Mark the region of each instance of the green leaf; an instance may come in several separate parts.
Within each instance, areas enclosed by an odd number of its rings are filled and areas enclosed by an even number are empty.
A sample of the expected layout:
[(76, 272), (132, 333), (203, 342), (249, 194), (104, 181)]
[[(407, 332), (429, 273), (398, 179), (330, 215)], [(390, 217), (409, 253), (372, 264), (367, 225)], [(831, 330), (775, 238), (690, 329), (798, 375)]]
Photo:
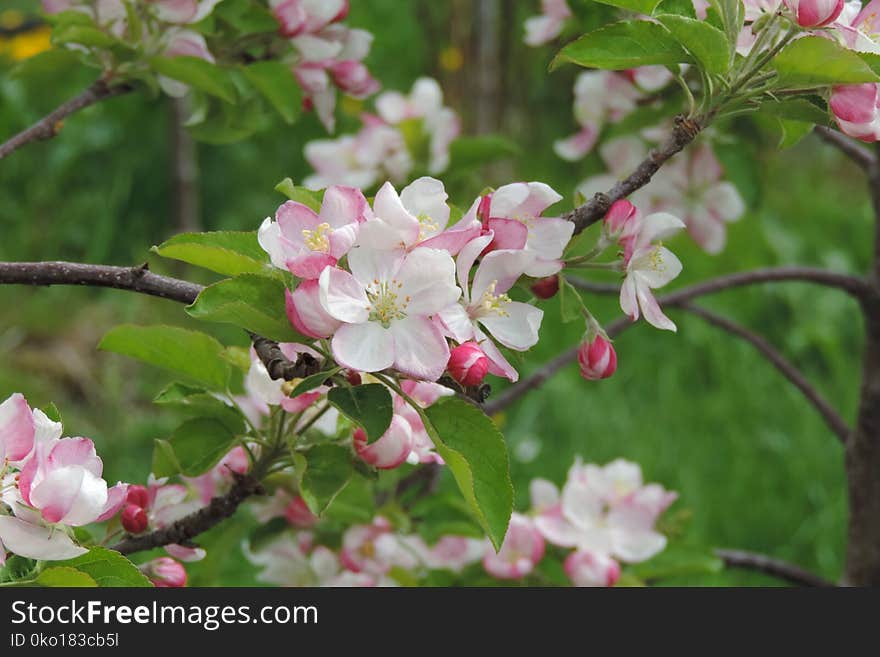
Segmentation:
[(277, 184), (274, 189), (283, 194), (289, 199), (303, 204), (310, 208), (316, 212), (320, 212), (323, 197), (322, 193), (313, 191), (294, 184), (291, 178), (288, 177)]
[(662, 15), (657, 18), (671, 33), (676, 40), (685, 48), (708, 73), (721, 74), (727, 72), (730, 62), (728, 40), (723, 32), (703, 21), (674, 15)]
[(206, 321), (232, 324), (273, 340), (284, 342), (302, 341), (304, 338), (291, 325), (285, 312), (285, 285), (280, 279), (252, 274), (244, 274), (234, 278), (226, 279), (203, 289), (193, 304), (187, 306), (186, 311), (192, 317)]
[[(187, 421), (175, 430), (167, 442), (172, 451), (180, 472), (185, 476), (194, 477), (205, 473), (218, 463), (237, 443), (236, 435), (222, 422), (213, 418), (200, 417)], [(161, 453), (160, 464), (163, 458), (167, 460), (167, 467), (174, 464), (168, 453), (166, 445), (158, 446)], [(166, 472), (161, 473), (153, 473), (162, 477)], [(157, 457), (154, 451), (154, 464)]]
[(655, 14), (658, 15), (662, 14), (684, 16), (688, 18), (696, 18), (696, 15), (692, 0), (662, 0), (655, 9)]
[(87, 573), (69, 566), (65, 566), (59, 567), (55, 566), (43, 570), (38, 576), (36, 580), (36, 584), (47, 587), (74, 587), (81, 588), (98, 586), (97, 582)]
[(807, 36), (791, 41), (769, 64), (779, 73), (779, 87), (808, 87), (838, 84), (851, 84), (880, 81), (880, 76), (855, 52), (847, 49), (833, 40), (817, 36)]
[(88, 553), (67, 561), (53, 562), (53, 567), (71, 568), (87, 574), (100, 587), (151, 587), (152, 583), (138, 569), (132, 562), (118, 552), (102, 547), (95, 547), (90, 549)]
[(793, 98), (777, 102), (771, 101), (764, 101), (761, 106), (761, 111), (769, 113), (782, 119), (804, 122), (821, 125), (829, 125), (830, 120), (828, 111), (824, 107), (820, 107), (806, 98)]
[(194, 88), (219, 98), (228, 103), (235, 103), (237, 98), (236, 88), (225, 70), (212, 63), (197, 57), (189, 56), (177, 56), (173, 57), (150, 57), (149, 62), (151, 68), (160, 74), (184, 83)]
[(207, 334), (170, 326), (147, 326), (121, 325), (110, 330), (103, 338), (98, 346), (101, 350), (119, 353), (187, 376), (213, 390), (225, 390), (229, 376), (229, 366), (220, 356), (223, 347), (217, 340)]
[(507, 157), (515, 156), (520, 154), (520, 148), (513, 142), (498, 135), (482, 135), (471, 137), (461, 137), (453, 141), (450, 146), (450, 160), (449, 171), (456, 171), (463, 168), (479, 166)]
[(386, 387), (381, 384), (374, 383), (350, 387), (334, 387), (328, 393), (328, 401), (347, 417), (363, 428), (367, 435), (369, 442), (373, 442), (382, 436), (389, 428), (393, 412), (393, 403), (390, 393)]
[(167, 440), (159, 439), (155, 439), (151, 465), (151, 471), (154, 476), (159, 477), (168, 477), (176, 475), (180, 473), (181, 467), (174, 452), (173, 448)]
[(582, 310), (584, 306), (582, 299), (578, 290), (568, 281), (563, 278), (560, 290), (560, 309), (562, 322), (567, 323), (579, 319), (583, 317)]
[(230, 24), (238, 32), (245, 34), (272, 32), (278, 32), (278, 23), (264, 3), (254, 2), (254, 0), (225, 0), (213, 11), (213, 16)]
[(242, 433), (245, 429), (245, 421), (238, 409), (224, 402), (204, 389), (191, 386), (178, 382), (174, 382), (166, 386), (152, 401), (159, 404), (179, 409), (189, 416), (211, 417), (221, 422), (234, 433)]
[(243, 73), (248, 80), (267, 100), (288, 124), (294, 123), (300, 115), (302, 104), (302, 93), (289, 67), (278, 61), (261, 61), (242, 68)]
[(779, 122), (781, 133), (778, 147), (781, 149), (789, 148), (795, 145), (812, 132), (815, 124), (801, 121), (784, 119), (780, 118)]
[(636, 13), (649, 15), (653, 12), (655, 8), (660, 2), (660, 0), (596, 0), (600, 3), (628, 10)]
[(462, 493), (475, 512), (482, 526), (497, 549), (501, 547), (513, 507), (513, 489), (509, 473), (508, 455), (502, 435), (494, 424), (481, 410), (469, 403), (457, 398), (448, 398), (421, 411), (429, 435), (432, 439), (438, 452), (449, 466)]
[(320, 516), (348, 484), (354, 472), (351, 453), (347, 448), (338, 445), (322, 444), (313, 447), (304, 453), (295, 453), (294, 457), (301, 495), (313, 513)]
[(299, 395), (310, 391), (322, 385), (329, 378), (340, 371), (342, 367), (335, 367), (329, 370), (316, 373), (301, 380), (289, 395), (291, 397), (295, 397)]
[(672, 65), (691, 61), (689, 57), (669, 31), (660, 24), (639, 20), (632, 20), (615, 23), (586, 34), (563, 48), (551, 62), (550, 69), (553, 70), (563, 63), (570, 62), (584, 67), (615, 70), (621, 70), (646, 65)]
[(62, 418), (59, 410), (56, 405), (51, 401), (46, 407), (42, 409), (46, 416), (51, 420), (55, 422), (62, 422)]
[(92, 26), (68, 23), (57, 27), (53, 30), (51, 39), (54, 44), (65, 44), (72, 43), (79, 44), (84, 46), (105, 49), (119, 44), (118, 41), (106, 33), (97, 28)]
[(708, 551), (690, 547), (676, 546), (668, 548), (649, 560), (638, 564), (631, 565), (628, 570), (631, 574), (642, 580), (655, 580), (673, 577), (714, 574), (721, 572), (724, 567), (723, 561)]
[(269, 261), (268, 256), (258, 243), (256, 232), (219, 231), (217, 232), (189, 233), (178, 234), (160, 245), (152, 247), (152, 251), (164, 257), (183, 261), (225, 275), (233, 276), (245, 273), (258, 273), (267, 271)]

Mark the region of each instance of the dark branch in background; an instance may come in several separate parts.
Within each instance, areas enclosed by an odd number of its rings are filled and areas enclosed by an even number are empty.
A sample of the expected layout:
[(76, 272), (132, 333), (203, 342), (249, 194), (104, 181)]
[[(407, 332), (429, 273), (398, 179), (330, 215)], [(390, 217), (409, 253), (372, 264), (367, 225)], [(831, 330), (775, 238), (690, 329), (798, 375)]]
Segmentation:
[(112, 86), (105, 80), (99, 79), (78, 95), (70, 99), (28, 128), (10, 138), (0, 146), (0, 159), (4, 158), (19, 148), (31, 142), (50, 139), (57, 135), (61, 128), (61, 122), (70, 115), (101, 100), (126, 93), (134, 89), (129, 84), (121, 84)]
[(678, 307), (702, 318), (709, 323), (749, 342), (800, 391), (822, 416), (829, 428), (837, 435), (841, 442), (845, 444), (851, 432), (850, 428), (826, 399), (809, 383), (801, 372), (795, 367), (774, 347), (764, 338), (739, 324), (705, 309), (687, 303), (683, 303)]
[(870, 150), (859, 144), (854, 140), (836, 130), (823, 126), (815, 126), (814, 131), (821, 139), (834, 146), (861, 167), (866, 170), (870, 169), (875, 161), (875, 157)]
[(813, 587), (835, 587), (835, 584), (803, 569), (790, 563), (761, 554), (746, 551), (727, 549), (716, 549), (715, 554), (729, 567), (761, 572), (798, 586)]
[(562, 216), (575, 224), (574, 234), (579, 233), (602, 218), (612, 203), (626, 197), (648, 184), (653, 176), (663, 164), (693, 141), (703, 128), (699, 120), (676, 116), (672, 131), (665, 141), (652, 150), (630, 175), (618, 182), (606, 193), (598, 193), (587, 203)]
[(190, 545), (192, 539), (213, 527), (223, 520), (232, 516), (243, 501), (253, 495), (263, 493), (259, 481), (246, 474), (237, 476), (234, 485), (225, 495), (212, 498), (208, 505), (165, 527), (146, 534), (127, 537), (110, 548), (124, 554), (128, 554), (173, 544)]
[[(690, 300), (711, 293), (752, 284), (779, 281), (803, 281), (840, 289), (863, 301), (871, 296), (871, 289), (865, 281), (855, 276), (802, 267), (780, 267), (730, 274), (692, 285), (659, 297), (658, 301), (662, 306), (684, 308)], [(578, 346), (574, 346), (556, 357), (528, 376), (506, 389), (499, 395), (484, 405), (485, 412), (490, 415), (505, 409), (530, 391), (540, 386), (549, 378), (577, 358)], [(591, 283), (576, 279), (567, 279), (577, 288), (599, 294), (616, 294), (620, 291), (617, 285)], [(624, 316), (608, 324), (604, 329), (612, 339), (634, 324)], [(839, 437), (846, 424), (837, 418), (832, 428)], [(831, 416), (824, 413), (831, 408), (825, 403), (826, 409), (817, 407), (828, 422)], [(843, 439), (850, 432), (847, 427)], [(803, 376), (798, 372), (798, 376), (804, 382)], [(838, 415), (831, 410), (833, 417)]]

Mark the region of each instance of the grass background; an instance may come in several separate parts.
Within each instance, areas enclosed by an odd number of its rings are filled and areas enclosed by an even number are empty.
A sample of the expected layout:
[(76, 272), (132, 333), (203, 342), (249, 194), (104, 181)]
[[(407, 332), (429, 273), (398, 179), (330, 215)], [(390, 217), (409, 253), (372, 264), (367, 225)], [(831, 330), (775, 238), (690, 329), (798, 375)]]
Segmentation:
[[(674, 508), (691, 514), (681, 541), (703, 548), (726, 546), (766, 552), (835, 579), (842, 568), (846, 511), (842, 449), (813, 408), (752, 348), (685, 314), (669, 311), (680, 327), (676, 335), (637, 325), (616, 342), (621, 365), (613, 379), (599, 383), (583, 382), (571, 366), (500, 417), (510, 446), (513, 476), (521, 509), (527, 505), (527, 482), (537, 475), (561, 482), (575, 455), (601, 463), (621, 456), (641, 463), (647, 477), (681, 493)], [(0, 257), (4, 260), (64, 259), (119, 264), (149, 261), (154, 270), (206, 281), (205, 274), (177, 268), (148, 255), (148, 248), (173, 234), (168, 103), (131, 95), (92, 107), (69, 119), (58, 139), (32, 145), (0, 163)], [(35, 406), (55, 402), (64, 416), (67, 434), (92, 436), (105, 460), (107, 480), (144, 480), (153, 438), (167, 436), (177, 419), (149, 402), (168, 379), (160, 372), (94, 349), (105, 330), (120, 322), (194, 324), (173, 303), (112, 291), (60, 288), (39, 290), (0, 287), (0, 398), (21, 390)], [(730, 228), (728, 248), (720, 256), (706, 256), (684, 235), (669, 242), (686, 267), (675, 287), (724, 273), (771, 265), (816, 265), (850, 273), (866, 270), (872, 227), (861, 173), (813, 136), (781, 154), (752, 123), (740, 123), (721, 150), (730, 175), (750, 204), (745, 218)], [(856, 410), (862, 330), (856, 305), (840, 293), (797, 283), (782, 283), (726, 292), (705, 300), (704, 305), (757, 329), (784, 352), (850, 421)], [(522, 146), (522, 156), (483, 172), (445, 177), (454, 200), (464, 206), (482, 187), (519, 179), (545, 180), (570, 199), (576, 184), (599, 165), (594, 158), (572, 165), (553, 156), (549, 143), (575, 130), (570, 107), (574, 68), (546, 74), (553, 47), (533, 51), (521, 44), (521, 19), (537, 10), (538, 3), (512, 3), (505, 69), (505, 99), (500, 116), (505, 134)], [(459, 90), (468, 88), (468, 44), (456, 42), (454, 26), (468, 20), (471, 3), (453, 2), (444, 7), (408, 0), (353, 2), (350, 23), (373, 31), (377, 37), (368, 63), (388, 88), (406, 89), (422, 73), (439, 75), (468, 127), (474, 123), (474, 103)], [(303, 178), (302, 144), (323, 134), (311, 115), (292, 128), (278, 123), (249, 141), (229, 146), (200, 146), (202, 218), (206, 229), (254, 229), (282, 200), (271, 188), (283, 177)], [(10, 75), (12, 62), (0, 56), (0, 138), (21, 129), (92, 81), (92, 72), (45, 73), (23, 80)], [(209, 558), (191, 569), (193, 583), (253, 584), (253, 571), (237, 551), (248, 522), (216, 528), (206, 540)], [(524, 375), (578, 340), (581, 327), (562, 324), (550, 302), (540, 344), (520, 364)], [(763, 576), (731, 571), (672, 580), (676, 584), (773, 584)], [(609, 320), (619, 313), (613, 300), (587, 298), (596, 315)], [(359, 106), (342, 102), (341, 132), (354, 125)], [(245, 344), (240, 334), (199, 325), (226, 340)], [(589, 10), (588, 19), (601, 20), (601, 10)]]

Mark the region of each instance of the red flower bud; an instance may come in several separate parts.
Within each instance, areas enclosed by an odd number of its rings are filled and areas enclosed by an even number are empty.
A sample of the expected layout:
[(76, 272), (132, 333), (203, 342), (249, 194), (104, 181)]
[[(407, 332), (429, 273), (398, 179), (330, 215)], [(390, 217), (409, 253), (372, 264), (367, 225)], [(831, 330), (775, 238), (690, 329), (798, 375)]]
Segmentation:
[(127, 490), (126, 499), (126, 503), (134, 505), (146, 509), (149, 505), (149, 494), (147, 488), (141, 485), (129, 485)]
[(160, 557), (144, 564), (140, 568), (144, 573), (153, 583), (155, 587), (169, 587), (174, 588), (186, 586), (187, 575), (183, 565), (177, 561), (169, 557)]
[(629, 201), (625, 199), (621, 199), (612, 204), (604, 218), (604, 223), (607, 230), (611, 235), (615, 236), (622, 235), (635, 219), (638, 213), (637, 208)]
[(844, 7), (844, 0), (785, 0), (785, 4), (795, 13), (797, 23), (802, 27), (810, 28), (828, 25), (839, 17)]
[(595, 380), (607, 378), (615, 373), (617, 366), (617, 358), (616, 353), (611, 343), (601, 335), (597, 335), (591, 342), (584, 341), (581, 345), (578, 354), (581, 376), (588, 380)]
[(482, 382), (488, 372), (490, 361), (476, 342), (466, 342), (452, 349), (447, 366), (447, 370), (456, 381), (465, 386), (474, 386)]
[(355, 370), (346, 370), (346, 377), (348, 381), (352, 386), (356, 386), (361, 385), (362, 379), (360, 373)]
[(317, 523), (318, 519), (310, 510), (301, 496), (296, 496), (288, 505), (285, 509), (284, 513), (285, 517), (290, 524), (296, 527), (303, 528), (311, 527)]
[(481, 198), (477, 211), (477, 216), (482, 222), (485, 225), (490, 218), (490, 213), (492, 194), (487, 194)]
[(557, 274), (549, 277), (541, 278), (531, 285), (531, 291), (537, 298), (544, 299), (549, 299), (556, 295), (559, 289), (559, 278)]
[(145, 531), (148, 526), (148, 518), (146, 513), (143, 508), (135, 504), (127, 504), (123, 510), (121, 517), (121, 522), (124, 529), (132, 534), (139, 534)]

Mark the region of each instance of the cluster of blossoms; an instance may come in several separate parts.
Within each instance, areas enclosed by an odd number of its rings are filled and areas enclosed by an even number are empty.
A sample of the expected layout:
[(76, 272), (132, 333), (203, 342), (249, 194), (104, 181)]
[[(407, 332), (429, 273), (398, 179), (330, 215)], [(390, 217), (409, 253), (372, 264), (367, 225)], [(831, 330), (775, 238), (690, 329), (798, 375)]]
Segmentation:
[(399, 571), (406, 571), (408, 578), (421, 578), (430, 571), (443, 570), (459, 574), (478, 562), (487, 575), (499, 580), (521, 580), (530, 576), (549, 552), (547, 544), (572, 551), (566, 555), (562, 550), (557, 552), (571, 583), (576, 586), (612, 586), (620, 578), (620, 562), (631, 564), (647, 560), (664, 549), (667, 539), (655, 530), (656, 519), (678, 497), (657, 484), (644, 484), (639, 466), (619, 459), (603, 467), (578, 461), (573, 465), (561, 493), (552, 483), (538, 478), (531, 483), (532, 509), (528, 514), (513, 513), (504, 543), (498, 553), (487, 540), (458, 535), (446, 535), (429, 545), (421, 536), (396, 530), (388, 519), (377, 515), (370, 524), (351, 526), (343, 532), (337, 548), (315, 543), (318, 519), (310, 514), (301, 498), (279, 489), (270, 500), (254, 509), (261, 523), (280, 517), (287, 520), (291, 528), (262, 546), (245, 545), (247, 558), (261, 569), (260, 580), (283, 586), (397, 586)]
[[(287, 51), (280, 56), (304, 91), (306, 107), (314, 109), (329, 132), (334, 129), (337, 89), (355, 98), (365, 98), (377, 92), (380, 86), (363, 63), (370, 49), (373, 36), (365, 30), (350, 28), (343, 23), (349, 11), (348, 0), (269, 0), (269, 6), (279, 25), (279, 39), (287, 43)], [(128, 4), (122, 0), (42, 0), (43, 11), (51, 15), (70, 10), (83, 12), (92, 18), (96, 26), (117, 38), (141, 47), (145, 58), (157, 55), (167, 57), (190, 56), (214, 63), (215, 59), (203, 34), (191, 27), (209, 17), (220, 0), (144, 0)], [(157, 82), (169, 96), (181, 97), (190, 90), (186, 84), (160, 75)], [(138, 14), (139, 34), (132, 33), (127, 4)]]
[(321, 189), (333, 185), (345, 185), (367, 190), (386, 178), (397, 184), (409, 179), (414, 169), (421, 169), (435, 175), (445, 171), (449, 164), (451, 143), (460, 134), (460, 121), (454, 110), (443, 105), (443, 93), (438, 83), (433, 78), (420, 78), (414, 84), (408, 96), (396, 91), (386, 91), (375, 99), (375, 113), (365, 113), (361, 115), (362, 126), (357, 133), (343, 135), (335, 139), (317, 140), (307, 143), (304, 150), (305, 156), (315, 172), (304, 181), (305, 186), (312, 189)]

